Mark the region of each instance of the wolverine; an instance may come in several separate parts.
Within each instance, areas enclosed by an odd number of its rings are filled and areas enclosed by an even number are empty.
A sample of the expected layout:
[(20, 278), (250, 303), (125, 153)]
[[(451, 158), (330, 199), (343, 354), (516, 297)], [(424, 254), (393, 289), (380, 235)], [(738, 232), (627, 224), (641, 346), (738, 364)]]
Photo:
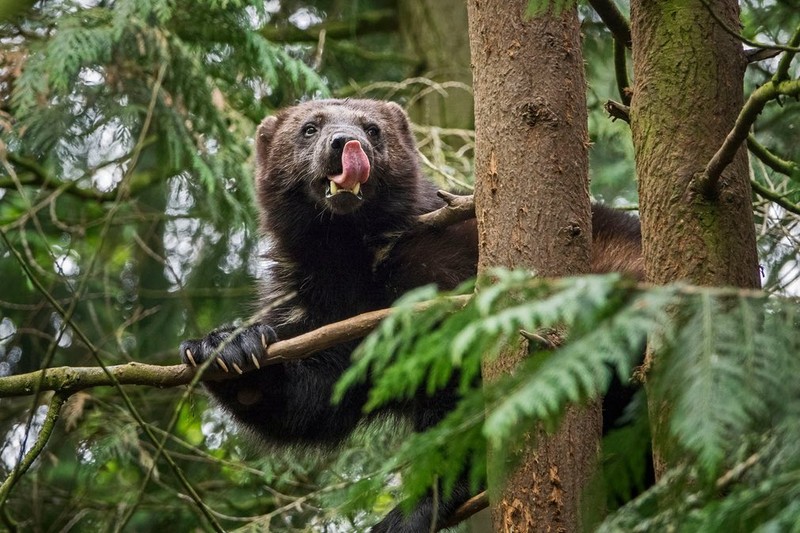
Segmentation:
[[(205, 382), (205, 387), (234, 420), (267, 441), (278, 445), (335, 447), (367, 418), (402, 417), (409, 419), (415, 431), (422, 431), (440, 421), (454, 407), (459, 397), (455, 387), (443, 389), (432, 396), (421, 390), (411, 400), (384, 406), (380, 412), (363, 413), (369, 382), (352, 387), (338, 404), (330, 401), (333, 386), (350, 364), (357, 341), (345, 343), (303, 359), (259, 368), (258, 357), (268, 345), (365, 312), (389, 307), (397, 297), (416, 287), (432, 282), (447, 290), (476, 274), (478, 249), (475, 219), (424, 232), (410, 231), (418, 216), (444, 206), (433, 184), (423, 177), (408, 117), (399, 104), (381, 101), (349, 99), (307, 101), (265, 118), (256, 133), (256, 185), (262, 232), (268, 243), (268, 272), (257, 291), (259, 306), (256, 323), (243, 329), (221, 328), (198, 340), (186, 340), (180, 348), (184, 362), (197, 366), (212, 356), (220, 369), (241, 375), (233, 379)], [(640, 231), (637, 217), (594, 204), (593, 210), (593, 272), (622, 271), (642, 279)], [(433, 522), (443, 524), (469, 496), (466, 478), (442, 501), (434, 502), (433, 492), (407, 514), (395, 507), (372, 531), (402, 533), (429, 531)]]

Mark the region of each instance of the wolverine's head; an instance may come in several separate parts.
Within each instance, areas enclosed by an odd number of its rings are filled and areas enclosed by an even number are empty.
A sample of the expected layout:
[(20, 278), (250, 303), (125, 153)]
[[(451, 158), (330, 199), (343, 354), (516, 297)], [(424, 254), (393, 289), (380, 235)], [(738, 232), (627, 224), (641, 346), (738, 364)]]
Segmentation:
[(396, 103), (370, 100), (321, 100), (305, 102), (264, 119), (258, 130), (257, 137), (258, 170), (257, 175), (259, 195), (265, 207), (275, 195), (300, 195), (319, 210), (342, 216), (355, 213), (371, 202), (376, 202), (383, 193), (394, 190), (398, 180), (415, 179), (418, 174), (414, 141), (405, 112)]

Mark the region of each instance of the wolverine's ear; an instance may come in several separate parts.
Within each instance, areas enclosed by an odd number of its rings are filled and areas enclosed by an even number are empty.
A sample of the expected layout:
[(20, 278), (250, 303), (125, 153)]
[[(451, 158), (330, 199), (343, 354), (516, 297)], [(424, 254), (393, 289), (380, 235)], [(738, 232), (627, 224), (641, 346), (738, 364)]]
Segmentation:
[(406, 133), (410, 132), (409, 119), (404, 109), (399, 104), (389, 101), (384, 103), (393, 120), (402, 132)]
[(269, 116), (263, 119), (256, 132), (256, 159), (258, 164), (260, 165), (266, 162), (269, 146), (274, 135), (277, 127), (278, 120), (276, 116)]
[(256, 142), (259, 147), (266, 146), (269, 144), (275, 132), (277, 125), (277, 116), (269, 116), (263, 119), (257, 130)]

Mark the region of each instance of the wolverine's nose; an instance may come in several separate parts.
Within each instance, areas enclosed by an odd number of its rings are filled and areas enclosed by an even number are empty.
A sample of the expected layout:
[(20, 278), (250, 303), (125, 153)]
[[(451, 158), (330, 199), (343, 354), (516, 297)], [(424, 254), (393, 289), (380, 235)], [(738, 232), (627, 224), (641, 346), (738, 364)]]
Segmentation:
[(358, 140), (354, 136), (345, 134), (336, 134), (331, 138), (330, 145), (331, 143), (331, 148), (337, 152), (341, 152), (343, 149), (346, 143), (352, 140)]

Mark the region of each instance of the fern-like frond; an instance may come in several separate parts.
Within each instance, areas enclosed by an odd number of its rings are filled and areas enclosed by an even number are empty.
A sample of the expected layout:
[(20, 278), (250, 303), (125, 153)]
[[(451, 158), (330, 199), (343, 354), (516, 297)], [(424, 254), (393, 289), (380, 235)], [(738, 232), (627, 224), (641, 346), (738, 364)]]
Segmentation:
[(682, 531), (705, 532), (791, 531), (800, 521), (800, 509), (796, 504), (800, 491), (800, 380), (794, 379), (800, 371), (799, 302), (763, 296), (744, 296), (708, 289), (682, 296), (680, 305), (672, 310), (677, 318), (672, 339), (660, 346), (655, 366), (648, 376), (650, 402), (667, 408), (671, 460), (678, 464), (653, 488), (620, 509), (606, 520), (600, 531), (648, 531), (668, 526)]
[[(496, 403), (487, 408), (487, 417), (484, 432), (494, 449), (501, 450), (511, 441), (518, 439), (538, 421), (554, 428), (568, 404), (579, 404), (598, 397), (606, 392), (614, 372), (625, 382), (629, 379), (634, 365), (640, 360), (642, 347), (648, 334), (659, 330), (666, 321), (666, 310), (675, 297), (670, 291), (655, 290), (638, 295), (628, 302), (615, 302), (611, 297), (617, 278), (600, 279), (584, 278), (569, 289), (595, 282), (607, 284), (605, 298), (597, 298), (599, 286), (581, 293), (594, 296), (587, 298), (580, 297), (572, 290), (564, 291), (565, 300), (559, 306), (565, 310), (550, 317), (552, 321), (542, 323), (546, 328), (561, 324), (570, 332), (568, 340), (564, 346), (552, 353), (535, 355), (516, 370), (513, 377), (509, 378), (510, 391), (507, 384), (500, 384), (502, 394), (498, 394)], [(591, 322), (591, 317), (607, 317), (593, 322), (594, 328), (570, 328)], [(538, 304), (534, 303), (532, 309), (538, 308)], [(614, 308), (606, 308), (610, 303)]]
[[(339, 385), (339, 393), (356, 381), (371, 379), (369, 409), (378, 409), (394, 401), (427, 395), (445, 389), (461, 397), (455, 409), (438, 425), (405, 441), (394, 468), (404, 465), (404, 491), (418, 497), (439, 480), (447, 487), (465, 474), (474, 480), (482, 480), (486, 449), (512, 457), (517, 444), (538, 428), (555, 431), (568, 405), (584, 404), (605, 394), (613, 377), (627, 383), (648, 339), (657, 358), (646, 374), (650, 404), (669, 405), (667, 435), (681, 466), (667, 473), (659, 483), (616, 511), (603, 525), (602, 531), (652, 531), (678, 524), (687, 531), (746, 530), (788, 523), (799, 517), (793, 498), (797, 498), (800, 463), (800, 381), (793, 377), (800, 375), (798, 303), (729, 290), (690, 288), (679, 285), (641, 289), (614, 275), (541, 281), (526, 272), (497, 270), (469, 297), (474, 287), (466, 284), (460, 295), (437, 296), (430, 286), (413, 293), (399, 303), (395, 313), (361, 345), (355, 364)], [(631, 412), (627, 425), (608, 437), (604, 476), (616, 475), (607, 486), (622, 499), (642, 490), (645, 467), (642, 457), (647, 445), (647, 413), (640, 398), (640, 409)], [(481, 360), (496, 355), (501, 346), (522, 342), (518, 330), (543, 328), (568, 332), (563, 345), (552, 351), (534, 352), (509, 375), (484, 384), (479, 379)], [(753, 510), (749, 514), (736, 511), (744, 506)], [(732, 526), (738, 520), (747, 527)]]
[(783, 323), (779, 314), (771, 310), (765, 299), (720, 299), (706, 293), (686, 300), (678, 334), (669, 350), (664, 353), (663, 370), (656, 381), (655, 391), (674, 409), (670, 426), (673, 433), (686, 448), (695, 452), (706, 471), (713, 476), (723, 467), (724, 460), (739, 444), (741, 437), (756, 421), (769, 419), (774, 406), (769, 403), (770, 391), (782, 390), (782, 372), (776, 373), (774, 354), (783, 352), (774, 341), (786, 335), (775, 330), (774, 322)]
[[(202, 206), (218, 221), (224, 214), (250, 218), (253, 192), (247, 138), (251, 137), (259, 120), (271, 112), (269, 94), (285, 94), (293, 101), (300, 97), (328, 94), (325, 81), (301, 59), (294, 57), (287, 46), (271, 43), (258, 33), (253, 21), (266, 20), (264, 2), (244, 1), (120, 0), (111, 4), (91, 7), (65, 2), (43, 10), (41, 20), (35, 19), (51, 37), (30, 43), (30, 53), (14, 85), (10, 101), (19, 141), (14, 148), (21, 155), (35, 158), (56, 180), (77, 181), (84, 187), (92, 187), (94, 167), (86, 162), (99, 154), (95, 133), (130, 139), (119, 146), (132, 155), (136, 141), (144, 136), (149, 143), (129, 173), (142, 174), (140, 181), (156, 186), (176, 175), (190, 175), (197, 206)], [(117, 151), (105, 158), (127, 164)], [(57, 18), (57, 25), (46, 17)]]
[[(438, 478), (448, 487), (461, 476), (468, 475), (475, 481), (482, 479), (487, 440), (497, 454), (506, 452), (538, 423), (554, 429), (568, 404), (585, 402), (604, 393), (614, 373), (627, 381), (633, 365), (640, 359), (645, 336), (664, 322), (665, 311), (674, 296), (672, 292), (656, 290), (640, 294), (632, 293), (630, 283), (614, 275), (585, 277), (551, 281), (537, 279), (528, 272), (498, 270), (491, 273), (492, 284), (481, 285), (465, 306), (461, 295), (444, 294), (422, 308), (419, 303), (434, 296), (435, 292), (430, 286), (407, 295), (396, 307), (395, 312), (361, 345), (354, 364), (337, 386), (338, 395), (355, 382), (370, 378), (372, 385), (368, 409), (376, 409), (394, 401), (456, 388), (462, 399), (456, 408), (435, 428), (409, 438), (400, 455), (403, 463), (411, 464), (404, 475), (409, 495), (419, 496)], [(512, 374), (486, 385), (477, 380), (482, 360), (510, 342), (520, 342), (520, 329), (556, 328), (564, 328), (571, 333), (565, 345), (552, 353), (536, 353)], [(462, 287), (460, 293), (472, 293), (472, 284)]]

